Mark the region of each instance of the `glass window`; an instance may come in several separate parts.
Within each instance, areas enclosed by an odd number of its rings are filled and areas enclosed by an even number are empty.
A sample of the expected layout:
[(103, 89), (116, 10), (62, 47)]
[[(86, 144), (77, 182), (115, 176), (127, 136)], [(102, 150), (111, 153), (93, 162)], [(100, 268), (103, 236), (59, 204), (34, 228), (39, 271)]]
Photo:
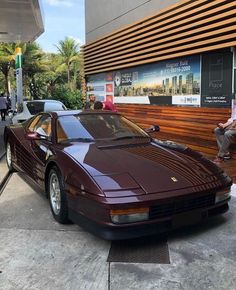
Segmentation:
[(44, 136), (49, 137), (47, 138), (51, 139), (51, 117), (48, 115), (39, 115), (41, 116), (37, 116), (31, 123), (28, 128), (28, 130), (32, 132), (36, 132), (41, 135)]
[(39, 120), (42, 116), (43, 115), (39, 115), (36, 117), (31, 117), (33, 118), (31, 123), (29, 124), (28, 129), (29, 131), (34, 132), (34, 129)]
[(42, 102), (37, 102), (33, 101), (35, 102), (27, 102), (27, 104), (26, 105), (31, 115), (35, 115), (39, 113), (44, 111), (44, 104), (46, 103)]
[(46, 102), (45, 105), (45, 112), (55, 111), (59, 111), (66, 110), (66, 108), (62, 103), (58, 102)]
[(58, 142), (68, 141), (73, 140), (86, 141), (91, 141), (109, 139), (115, 140), (118, 139), (133, 138), (140, 137), (138, 138), (146, 137), (144, 138), (150, 137), (143, 130), (133, 123), (125, 118), (121, 116), (113, 114), (78, 114), (80, 115), (63, 116), (58, 119), (57, 126), (57, 138)]

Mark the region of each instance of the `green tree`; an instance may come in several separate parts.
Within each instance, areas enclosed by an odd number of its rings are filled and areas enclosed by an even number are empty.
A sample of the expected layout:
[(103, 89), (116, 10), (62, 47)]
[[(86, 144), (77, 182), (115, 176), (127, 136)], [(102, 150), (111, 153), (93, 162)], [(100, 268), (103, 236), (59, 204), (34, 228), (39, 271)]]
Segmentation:
[(14, 66), (14, 56), (17, 45), (16, 43), (0, 43), (0, 70), (4, 76), (5, 84), (5, 91), (9, 96), (10, 84), (9, 76), (11, 68)]
[(59, 45), (56, 45), (57, 48), (59, 52), (62, 57), (63, 63), (62, 65), (66, 66), (67, 73), (67, 77), (68, 87), (72, 89), (71, 76), (72, 64), (79, 61), (79, 45), (77, 44), (76, 43), (74, 39), (66, 37), (65, 39), (59, 42)]
[(62, 85), (60, 86), (59, 86), (54, 90), (52, 95), (52, 99), (58, 100), (64, 103), (65, 105), (68, 109), (81, 109), (83, 106), (81, 90), (71, 90), (68, 88)]
[(3, 74), (5, 79), (5, 92), (9, 95), (9, 89), (10, 85), (9, 76), (12, 69), (13, 72), (15, 64), (14, 60), (15, 56), (15, 51), (17, 47), (21, 47), (22, 51), (23, 65), (22, 64), (24, 83), (25, 87), (28, 87), (30, 93), (33, 98), (39, 98), (35, 89), (36, 87), (34, 76), (37, 73), (42, 72), (46, 70), (46, 66), (43, 62), (43, 56), (44, 54), (39, 45), (34, 42), (32, 43), (0, 43), (0, 70)]
[(56, 89), (59, 86), (63, 85), (67, 82), (67, 78), (65, 68), (61, 67), (62, 59), (61, 55), (53, 53), (45, 53), (44, 56), (44, 62), (46, 70), (42, 72), (38, 72), (34, 75), (35, 83), (38, 94), (41, 98), (45, 99), (46, 98), (52, 98), (53, 93)]
[(33, 99), (37, 99), (41, 97), (38, 90), (38, 86), (35, 77), (35, 75), (47, 71), (47, 64), (45, 58), (45, 54), (37, 43), (33, 42), (34, 43), (27, 43), (22, 45), (22, 51), (23, 65), (22, 63), (24, 81), (25, 85), (29, 90), (30, 94)]

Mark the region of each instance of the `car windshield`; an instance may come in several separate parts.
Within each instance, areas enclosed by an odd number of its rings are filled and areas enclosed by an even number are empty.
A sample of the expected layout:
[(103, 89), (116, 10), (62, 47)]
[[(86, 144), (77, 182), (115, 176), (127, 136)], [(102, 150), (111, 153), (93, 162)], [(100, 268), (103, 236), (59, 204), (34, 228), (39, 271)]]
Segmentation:
[(35, 101), (33, 102), (27, 102), (27, 104), (26, 105), (31, 115), (35, 115), (41, 112), (45, 112), (56, 111), (64, 110), (66, 109), (64, 105), (62, 103), (58, 102), (39, 102)]
[(146, 133), (136, 125), (122, 116), (114, 114), (81, 114), (77, 115), (63, 116), (58, 118), (57, 125), (57, 140), (59, 143), (63, 142), (72, 141), (76, 141), (89, 142), (99, 140), (119, 140), (124, 139), (145, 138), (149, 138), (148, 134)]

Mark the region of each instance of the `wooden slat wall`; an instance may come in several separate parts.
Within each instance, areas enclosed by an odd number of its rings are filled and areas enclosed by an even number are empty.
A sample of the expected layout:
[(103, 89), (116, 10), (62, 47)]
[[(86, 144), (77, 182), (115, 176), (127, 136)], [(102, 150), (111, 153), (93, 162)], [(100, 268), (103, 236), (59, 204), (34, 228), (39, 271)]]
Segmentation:
[[(217, 154), (217, 146), (215, 136), (213, 131), (217, 123), (227, 121), (231, 114), (231, 110), (224, 108), (200, 108), (163, 106), (123, 104), (121, 105), (117, 105), (118, 111), (126, 117), (140, 125), (143, 128), (147, 128), (151, 125), (155, 124), (160, 126), (161, 130), (160, 132), (154, 134), (157, 138), (165, 140), (171, 140), (186, 144), (196, 150), (209, 154)], [(232, 147), (234, 156), (236, 159), (236, 142)]]
[(183, 0), (172, 6), (151, 17), (146, 18), (127, 27), (115, 32), (96, 41), (85, 45), (83, 50), (85, 62), (85, 75), (130, 67), (158, 61), (220, 49), (236, 45), (235, 21), (236, 19), (236, 1), (218, 0), (211, 1), (205, 0), (192, 1), (190, 0)]

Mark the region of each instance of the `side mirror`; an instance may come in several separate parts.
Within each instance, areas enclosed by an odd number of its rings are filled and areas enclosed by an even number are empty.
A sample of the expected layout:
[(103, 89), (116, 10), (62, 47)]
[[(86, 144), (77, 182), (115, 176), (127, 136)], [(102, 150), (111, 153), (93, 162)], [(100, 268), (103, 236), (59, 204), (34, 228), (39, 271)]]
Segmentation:
[(160, 131), (160, 127), (157, 125), (152, 125), (152, 126), (146, 129), (144, 129), (146, 133), (160, 132), (158, 131)]
[(47, 138), (47, 136), (40, 135), (39, 133), (35, 132), (30, 132), (26, 133), (26, 139), (29, 140), (33, 141), (38, 140), (46, 140)]

